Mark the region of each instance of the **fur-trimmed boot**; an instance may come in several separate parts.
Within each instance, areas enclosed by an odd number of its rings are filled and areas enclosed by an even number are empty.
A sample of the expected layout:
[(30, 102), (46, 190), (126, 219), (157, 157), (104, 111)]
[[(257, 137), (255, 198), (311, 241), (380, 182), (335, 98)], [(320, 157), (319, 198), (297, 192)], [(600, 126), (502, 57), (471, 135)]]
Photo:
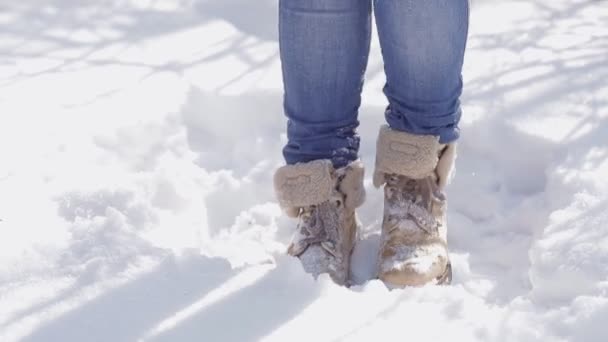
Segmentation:
[(278, 169), (274, 178), (275, 191), (280, 205), (289, 216), (299, 219), (296, 231), (287, 253), (300, 259), (306, 272), (311, 273), (315, 278), (322, 273), (328, 273), (337, 284), (349, 286), (350, 260), (360, 225), (354, 210), (363, 203), (365, 195), (363, 183), (364, 173), (362, 162), (358, 161), (352, 163), (343, 168), (335, 169), (329, 160), (318, 160), (310, 162), (284, 166)]
[(447, 202), (443, 191), (450, 177), (456, 154), (456, 144), (440, 144), (438, 137), (427, 135), (416, 135), (394, 130), (384, 125), (380, 130), (377, 144), (376, 167), (374, 174), (374, 186), (379, 187), (384, 186), (384, 213), (382, 229), (382, 239), (378, 264), (378, 277), (390, 287), (419, 286), (427, 284), (449, 284), (451, 280), (451, 265), (448, 253), (446, 220)]

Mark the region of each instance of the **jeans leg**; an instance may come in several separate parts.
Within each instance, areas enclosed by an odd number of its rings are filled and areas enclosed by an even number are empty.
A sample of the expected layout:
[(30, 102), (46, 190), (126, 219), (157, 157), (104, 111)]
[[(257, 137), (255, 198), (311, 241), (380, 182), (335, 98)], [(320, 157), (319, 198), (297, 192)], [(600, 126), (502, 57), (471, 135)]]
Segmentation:
[(279, 0), (279, 38), (284, 88), (284, 111), (288, 118), (287, 129), (288, 144), (282, 149), (287, 164), (292, 164), (320, 159), (331, 159), (335, 167), (341, 167), (358, 158), (359, 138), (355, 131), (359, 124), (357, 116), (360, 104), (364, 73), (366, 69), (370, 45), (371, 25), (371, 0)]
[(415, 134), (437, 135), (442, 143), (448, 143), (455, 140), (459, 137), (458, 123), (461, 116), (461, 111), (459, 98), (462, 92), (462, 79), (461, 74), (468, 30), (469, 8), (468, 0), (374, 0), (375, 13), (387, 80), (384, 90), (389, 102), (386, 112), (386, 120), (391, 128)]

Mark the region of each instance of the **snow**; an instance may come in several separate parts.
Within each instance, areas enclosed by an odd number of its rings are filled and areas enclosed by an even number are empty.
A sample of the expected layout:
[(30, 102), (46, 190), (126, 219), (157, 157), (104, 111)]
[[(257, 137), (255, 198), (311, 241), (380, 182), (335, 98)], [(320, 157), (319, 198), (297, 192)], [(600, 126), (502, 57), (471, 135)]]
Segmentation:
[(389, 291), (383, 284), (373, 279), (382, 213), (382, 194), (371, 185), (374, 145), (385, 102), (381, 90), (384, 80), (378, 42), (374, 39), (361, 111), (362, 159), (367, 168), (367, 201), (359, 212), (364, 228), (353, 258), (355, 287), (348, 289), (335, 286), (326, 275), (314, 282), (294, 259), (284, 255), (295, 222), (280, 213), (272, 188), (272, 173), (282, 162), (280, 150), (285, 141), (276, 26), (276, 0), (43, 0), (0, 3), (0, 341), (367, 341), (388, 339), (426, 341), (606, 341), (608, 316), (608, 72), (608, 3), (588, 0), (474, 0), (465, 69), (464, 113), (457, 173), (449, 189), (449, 237), (454, 273), (454, 285)]

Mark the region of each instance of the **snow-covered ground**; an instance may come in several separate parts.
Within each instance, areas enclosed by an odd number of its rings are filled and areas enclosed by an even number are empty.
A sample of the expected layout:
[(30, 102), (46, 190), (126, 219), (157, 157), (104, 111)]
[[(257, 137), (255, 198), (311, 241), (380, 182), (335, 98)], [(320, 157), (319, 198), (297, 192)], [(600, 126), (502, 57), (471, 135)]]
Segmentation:
[(276, 204), (271, 185), (272, 171), (282, 163), (280, 149), (285, 140), (276, 26), (276, 0), (0, 0), (0, 342), (193, 341), (599, 341), (608, 341), (608, 1), (583, 0), (474, 0), (465, 71), (464, 117), (457, 174), (450, 188), (449, 235), (455, 267), (454, 286), (389, 291), (372, 277), (381, 217), (381, 193), (371, 186), (374, 143), (385, 103), (381, 90), (384, 80), (378, 45), (374, 40), (361, 114), (362, 158), (368, 169), (368, 200), (360, 212), (365, 231), (354, 258), (354, 275), (358, 285), (350, 289), (334, 286), (326, 276), (316, 282), (303, 272), (296, 261), (283, 255), (295, 222), (283, 216)]

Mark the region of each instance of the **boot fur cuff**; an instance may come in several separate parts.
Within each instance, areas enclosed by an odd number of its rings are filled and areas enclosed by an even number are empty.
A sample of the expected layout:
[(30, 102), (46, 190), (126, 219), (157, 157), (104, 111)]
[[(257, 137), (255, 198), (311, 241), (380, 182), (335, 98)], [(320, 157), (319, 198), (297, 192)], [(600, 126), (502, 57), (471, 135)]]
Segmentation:
[(436, 172), (438, 179), (438, 184), (440, 189), (444, 189), (449, 183), (454, 175), (454, 168), (455, 160), (457, 156), (457, 144), (458, 143), (454, 142), (447, 145), (445, 149), (443, 150), (436, 168)]
[(344, 172), (344, 176), (340, 182), (339, 189), (345, 196), (345, 207), (349, 209), (355, 209), (362, 205), (365, 200), (365, 188), (363, 183), (364, 177), (364, 170), (363, 163), (359, 160), (351, 163), (344, 168), (338, 170), (337, 172)]
[(364, 172), (362, 163), (358, 160), (343, 168), (335, 170), (330, 160), (317, 160), (310, 162), (284, 166), (278, 169), (274, 176), (274, 187), (280, 205), (289, 217), (297, 217), (301, 208), (308, 206), (319, 204), (330, 199), (339, 177), (341, 178), (338, 189), (346, 195), (345, 206), (354, 209), (363, 203), (365, 196), (363, 181)]
[(379, 187), (385, 183), (385, 175), (390, 174), (394, 174), (406, 176), (415, 179), (420, 179), (431, 175), (437, 166), (439, 159), (439, 152), (443, 146), (439, 142), (439, 138), (431, 135), (417, 135), (399, 131), (393, 130), (386, 125), (381, 127), (377, 142), (376, 162), (374, 174), (374, 186)]

